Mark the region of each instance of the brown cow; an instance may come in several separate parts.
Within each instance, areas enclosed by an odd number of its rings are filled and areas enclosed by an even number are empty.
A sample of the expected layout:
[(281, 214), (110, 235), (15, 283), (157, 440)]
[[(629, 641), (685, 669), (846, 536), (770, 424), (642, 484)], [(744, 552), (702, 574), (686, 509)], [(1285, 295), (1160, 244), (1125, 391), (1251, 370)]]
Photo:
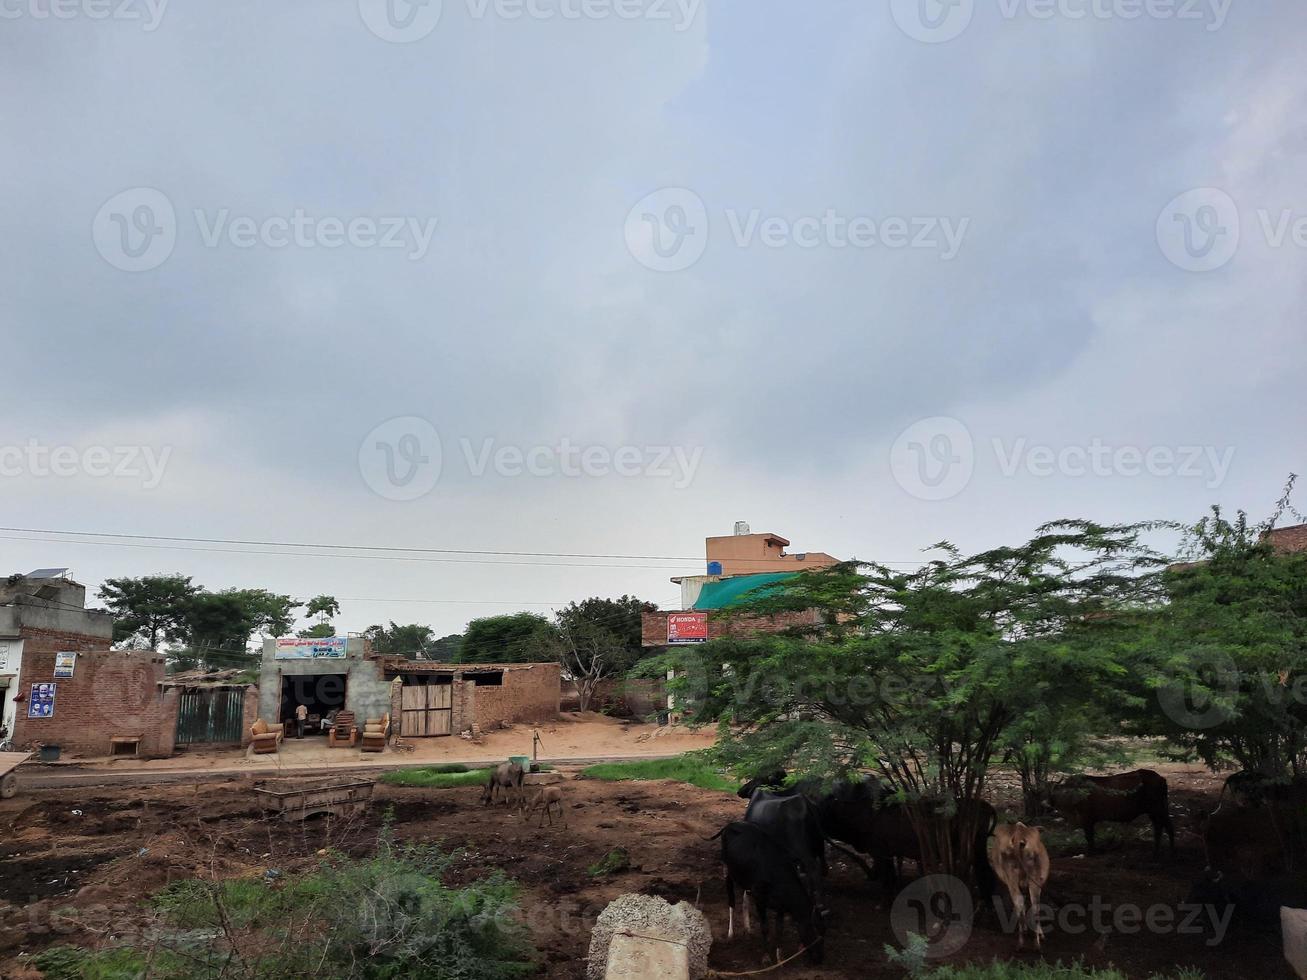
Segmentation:
[(1089, 852), (1095, 851), (1094, 828), (1098, 822), (1129, 823), (1141, 815), (1149, 816), (1154, 830), (1154, 859), (1159, 857), (1163, 829), (1168, 834), (1172, 856), (1175, 849), (1175, 834), (1168, 810), (1168, 786), (1164, 777), (1152, 770), (1142, 769), (1109, 776), (1072, 776), (1053, 788), (1050, 795), (1052, 806), (1070, 822), (1080, 826), (1085, 835)]
[[(1015, 824), (1004, 824), (994, 828), (991, 858), (991, 864), (998, 879), (1006, 887), (1011, 898), (1018, 928), (1018, 948), (1023, 947), (1025, 931), (1029, 925), (1033, 927), (1037, 949), (1042, 947), (1042, 927), (1037, 916), (1041, 892), (1049, 876), (1050, 868), (1049, 856), (1040, 836), (1041, 828), (1028, 826), (1019, 822)], [(1027, 892), (1030, 902), (1027, 908)]]
[(483, 796), (483, 805), (492, 803), (497, 790), (502, 790), (504, 801), (507, 805), (510, 796), (516, 794), (520, 806), (525, 792), (523, 788), (524, 770), (522, 766), (515, 762), (506, 762), (498, 765), (490, 774)]

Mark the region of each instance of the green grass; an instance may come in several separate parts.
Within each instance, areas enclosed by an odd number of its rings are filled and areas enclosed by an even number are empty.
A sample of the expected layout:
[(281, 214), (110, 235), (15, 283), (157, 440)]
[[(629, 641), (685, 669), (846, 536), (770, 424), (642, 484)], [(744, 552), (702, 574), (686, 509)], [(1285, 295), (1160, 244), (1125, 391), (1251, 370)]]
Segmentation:
[(740, 786), (739, 782), (713, 767), (694, 754), (687, 754), (669, 759), (655, 759), (630, 762), (603, 763), (588, 767), (581, 772), (583, 778), (607, 781), (655, 780), (674, 780), (706, 789), (732, 793)]
[(380, 776), (381, 781), (391, 785), (414, 787), (437, 788), (451, 788), (467, 786), (483, 786), (490, 778), (490, 768), (472, 769), (462, 765), (437, 765), (428, 767), (388, 771)]

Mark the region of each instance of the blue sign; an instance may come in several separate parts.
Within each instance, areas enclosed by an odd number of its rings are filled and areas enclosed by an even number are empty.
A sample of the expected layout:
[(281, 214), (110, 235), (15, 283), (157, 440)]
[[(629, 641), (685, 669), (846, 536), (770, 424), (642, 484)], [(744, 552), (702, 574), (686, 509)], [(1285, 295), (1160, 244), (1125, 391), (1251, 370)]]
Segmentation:
[(27, 715), (28, 719), (40, 719), (53, 717), (56, 688), (54, 682), (32, 683)]

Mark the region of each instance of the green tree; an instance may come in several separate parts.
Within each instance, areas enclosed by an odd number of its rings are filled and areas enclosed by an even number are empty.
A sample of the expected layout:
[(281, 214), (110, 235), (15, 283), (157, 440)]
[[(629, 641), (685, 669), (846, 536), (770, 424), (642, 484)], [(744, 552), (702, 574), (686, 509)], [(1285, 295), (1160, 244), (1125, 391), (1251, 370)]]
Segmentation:
[(224, 592), (200, 592), (192, 597), (187, 607), (185, 642), (197, 659), (209, 665), (221, 665), (224, 660), (236, 661), (247, 656), (247, 646), (258, 622), (258, 613), (241, 593), (235, 590)]
[(339, 603), (334, 596), (326, 595), (319, 595), (309, 600), (306, 606), (305, 615), (309, 617), (317, 616), (319, 623), (326, 623), (339, 613), (340, 609)]
[(555, 617), (550, 660), (557, 659), (567, 676), (576, 686), (580, 710), (586, 711), (600, 682), (609, 678), (624, 676), (644, 655), (641, 639), (641, 613), (657, 607), (625, 594), (619, 599), (592, 598), (572, 603), (558, 611)]
[(295, 621), (295, 609), (304, 604), (286, 595), (276, 594), (264, 589), (229, 589), (222, 592), (232, 596), (245, 607), (253, 624), (253, 632), (265, 636), (276, 637), (288, 635)]
[(1242, 510), (1230, 521), (1218, 507), (1188, 530), (1184, 549), (1187, 562), (1173, 566), (1165, 576), (1166, 600), (1143, 624), (1138, 644), (1153, 653), (1146, 681), (1151, 694), (1135, 724), (1139, 732), (1165, 735), (1173, 744), (1215, 768), (1231, 763), (1275, 777), (1307, 774), (1307, 553), (1276, 552), (1267, 536), (1285, 505), (1284, 499), (1271, 520), (1252, 526)]
[(474, 619), (468, 624), (457, 662), (478, 663), (506, 663), (529, 662), (556, 659), (551, 645), (555, 638), (555, 630), (547, 618), (535, 613), (522, 612)]
[(454, 663), (459, 661), (464, 638), (462, 633), (457, 634), (451, 634), (441, 637), (433, 642), (427, 654), (427, 659), (444, 663)]
[(371, 641), (373, 652), (381, 654), (400, 654), (413, 659), (433, 659), (428, 655), (437, 642), (431, 627), (419, 624), (398, 625), (392, 620), (388, 626), (374, 625), (365, 630), (363, 635)]
[(718, 757), (741, 772), (778, 766), (832, 777), (852, 771), (876, 773), (900, 795), (919, 838), (926, 870), (970, 876), (982, 794), (990, 765), (1022, 723), (1037, 710), (1101, 686), (1120, 685), (1129, 671), (1117, 658), (1123, 648), (1114, 635), (1126, 626), (1115, 611), (1155, 600), (1162, 558), (1140, 542), (1146, 525), (1102, 526), (1077, 520), (1046, 525), (1027, 543), (966, 555), (947, 543), (934, 546), (939, 556), (913, 572), (868, 562), (802, 574), (741, 610), (754, 615), (815, 608), (823, 611), (820, 624), (795, 633), (734, 638), (672, 651), (667, 658), (685, 674), (672, 685), (702, 720), (721, 720)]
[(184, 637), (190, 600), (201, 590), (193, 584), (191, 577), (179, 574), (166, 574), (133, 578), (127, 577), (106, 579), (98, 591), (98, 596), (114, 616), (114, 641), (134, 646), (139, 645), (149, 649), (158, 649), (161, 643), (178, 641)]

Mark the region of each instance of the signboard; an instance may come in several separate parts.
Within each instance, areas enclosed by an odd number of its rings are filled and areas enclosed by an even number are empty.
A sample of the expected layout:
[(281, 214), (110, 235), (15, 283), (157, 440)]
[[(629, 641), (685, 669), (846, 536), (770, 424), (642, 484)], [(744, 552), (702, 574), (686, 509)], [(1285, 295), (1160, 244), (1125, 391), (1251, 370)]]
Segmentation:
[(22, 652), (22, 640), (0, 640), (0, 674), (7, 673), (17, 673)]
[(57, 678), (70, 678), (74, 676), (77, 653), (73, 652), (58, 652), (55, 656), (54, 676)]
[(669, 613), (667, 622), (668, 632), (667, 641), (669, 645), (707, 642), (708, 636), (708, 612), (687, 612), (685, 613)]
[(277, 638), (274, 659), (282, 660), (289, 659), (342, 659), (346, 657), (347, 637), (331, 637), (327, 638)]
[(56, 687), (53, 682), (32, 683), (27, 715), (28, 719), (43, 719), (53, 717)]

